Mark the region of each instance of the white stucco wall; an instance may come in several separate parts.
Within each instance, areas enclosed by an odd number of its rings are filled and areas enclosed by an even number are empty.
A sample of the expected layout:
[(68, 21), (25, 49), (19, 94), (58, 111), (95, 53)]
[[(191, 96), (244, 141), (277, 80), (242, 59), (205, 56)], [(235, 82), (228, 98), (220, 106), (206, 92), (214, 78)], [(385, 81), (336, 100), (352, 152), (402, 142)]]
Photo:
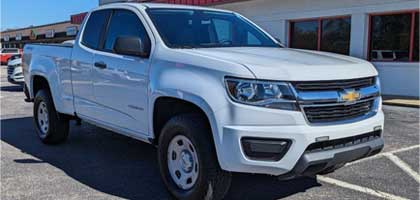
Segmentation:
[[(350, 55), (361, 58), (366, 59), (368, 46), (367, 42), (368, 38), (368, 14), (373, 13), (419, 9), (419, 5), (418, 0), (252, 0), (226, 4), (218, 5), (214, 7), (236, 11), (249, 18), (265, 29), (277, 38), (281, 39), (284, 44), (288, 45), (288, 20), (310, 18), (345, 15), (351, 15), (352, 19), (351, 28)], [(398, 95), (420, 97), (419, 86), (419, 63), (382, 62), (374, 63), (379, 71), (383, 86), (383, 93), (389, 95)]]

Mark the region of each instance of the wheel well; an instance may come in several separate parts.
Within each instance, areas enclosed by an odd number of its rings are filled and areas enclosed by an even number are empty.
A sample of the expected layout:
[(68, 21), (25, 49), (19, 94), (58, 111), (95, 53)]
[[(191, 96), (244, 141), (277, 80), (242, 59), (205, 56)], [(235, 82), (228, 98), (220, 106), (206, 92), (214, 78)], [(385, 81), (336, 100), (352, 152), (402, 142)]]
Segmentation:
[(165, 124), (174, 116), (181, 114), (188, 114), (192, 113), (201, 115), (205, 119), (208, 124), (208, 127), (211, 127), (207, 116), (201, 108), (194, 104), (190, 102), (183, 100), (175, 98), (169, 97), (160, 97), (155, 101), (153, 113), (153, 129), (154, 135), (153, 144), (157, 145), (161, 131)]
[(44, 77), (40, 76), (34, 76), (33, 79), (33, 86), (32, 84), (33, 90), (32, 88), (33, 92), (34, 97), (35, 96), (39, 90), (44, 89), (48, 89), (49, 92), (50, 90), (49, 85), (47, 80)]

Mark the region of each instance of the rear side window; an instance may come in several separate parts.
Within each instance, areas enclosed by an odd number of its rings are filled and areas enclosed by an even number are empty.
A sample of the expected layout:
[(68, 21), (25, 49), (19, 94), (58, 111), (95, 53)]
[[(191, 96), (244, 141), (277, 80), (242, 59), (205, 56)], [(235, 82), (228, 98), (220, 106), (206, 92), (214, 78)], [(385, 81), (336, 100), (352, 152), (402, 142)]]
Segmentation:
[(87, 23), (83, 34), (82, 43), (87, 46), (94, 49), (98, 49), (100, 45), (101, 37), (101, 35), (108, 20), (111, 11), (109, 10), (99, 10), (101, 11), (96, 11), (91, 14)]
[(129, 36), (142, 38), (143, 42), (147, 39), (146, 35), (147, 35), (146, 31), (143, 25), (138, 16), (134, 13), (130, 11), (126, 10), (115, 10), (111, 18), (106, 38), (105, 43), (104, 49), (108, 51), (112, 51), (115, 42), (118, 37), (124, 36), (129, 37)]

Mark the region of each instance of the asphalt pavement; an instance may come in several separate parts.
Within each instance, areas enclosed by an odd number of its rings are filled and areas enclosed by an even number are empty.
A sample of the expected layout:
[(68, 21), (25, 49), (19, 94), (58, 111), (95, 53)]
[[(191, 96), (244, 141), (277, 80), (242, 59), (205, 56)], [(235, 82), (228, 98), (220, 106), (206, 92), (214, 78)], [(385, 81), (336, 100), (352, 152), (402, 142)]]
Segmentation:
[[(171, 199), (160, 177), (157, 162), (156, 151), (154, 147), (136, 140), (84, 123), (78, 127), (72, 121), (70, 137), (66, 143), (54, 146), (46, 146), (39, 141), (35, 133), (32, 116), (33, 104), (23, 102), (24, 96), (20, 86), (9, 84), (6, 77), (6, 66), (0, 66), (1, 140), (1, 194), (0, 199), (8, 200), (21, 199)], [(331, 174), (314, 178), (302, 178), (286, 181), (280, 181), (270, 176), (243, 174), (234, 174), (232, 186), (226, 199), (289, 199), (293, 200), (306, 199), (419, 199), (419, 125), (419, 110), (414, 108), (408, 108), (385, 106), (386, 124), (384, 135), (386, 145), (382, 153), (374, 157), (352, 163)]]

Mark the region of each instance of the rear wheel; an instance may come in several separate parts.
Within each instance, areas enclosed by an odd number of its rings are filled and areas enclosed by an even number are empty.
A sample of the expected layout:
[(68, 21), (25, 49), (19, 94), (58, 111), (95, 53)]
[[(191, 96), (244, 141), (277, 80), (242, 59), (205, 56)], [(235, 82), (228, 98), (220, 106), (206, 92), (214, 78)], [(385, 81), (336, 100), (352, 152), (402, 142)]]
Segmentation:
[(222, 199), (228, 191), (231, 181), (231, 174), (221, 169), (218, 163), (210, 130), (205, 120), (200, 115), (180, 115), (174, 117), (165, 124), (159, 139), (159, 145), (158, 156), (160, 169), (163, 180), (171, 194), (177, 199)]
[(58, 113), (55, 108), (53, 103), (52, 98), (48, 90), (41, 89), (43, 90), (38, 91), (35, 97), (34, 102), (34, 121), (38, 137), (40, 138), (43, 143), (50, 144), (55, 144), (64, 142), (67, 139), (69, 130), (69, 119), (60, 118)]

